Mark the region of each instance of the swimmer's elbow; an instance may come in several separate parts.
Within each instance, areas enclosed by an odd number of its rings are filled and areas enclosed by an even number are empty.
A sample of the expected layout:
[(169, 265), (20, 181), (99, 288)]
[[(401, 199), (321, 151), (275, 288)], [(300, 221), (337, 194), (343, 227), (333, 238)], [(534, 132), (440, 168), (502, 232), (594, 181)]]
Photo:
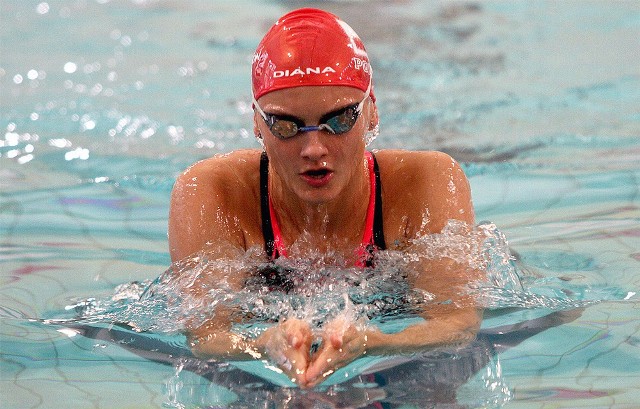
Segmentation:
[(463, 317), (460, 317), (459, 324), (455, 333), (457, 339), (457, 343), (464, 345), (474, 341), (480, 328), (482, 319), (482, 310), (469, 310), (464, 313)]
[(202, 359), (223, 359), (228, 358), (232, 355), (228, 343), (216, 334), (210, 334), (207, 338), (187, 335), (187, 339), (192, 355), (197, 358)]
[(476, 340), (477, 334), (479, 330), (479, 326), (470, 326), (459, 331), (455, 344), (466, 345)]
[[(470, 306), (452, 311), (449, 319), (451, 323), (462, 331), (467, 332), (477, 332), (480, 326), (482, 319), (482, 309), (477, 308), (475, 307)], [(446, 315), (440, 318), (446, 319)]]
[(194, 356), (201, 359), (211, 358), (211, 351), (207, 351), (206, 344), (206, 338), (194, 332), (190, 332), (185, 333), (187, 340), (187, 345)]
[(482, 317), (482, 311), (470, 308), (458, 312), (445, 317), (440, 317), (434, 320), (425, 323), (430, 333), (438, 334), (434, 340), (435, 346), (461, 346), (466, 345), (474, 341), (480, 328)]

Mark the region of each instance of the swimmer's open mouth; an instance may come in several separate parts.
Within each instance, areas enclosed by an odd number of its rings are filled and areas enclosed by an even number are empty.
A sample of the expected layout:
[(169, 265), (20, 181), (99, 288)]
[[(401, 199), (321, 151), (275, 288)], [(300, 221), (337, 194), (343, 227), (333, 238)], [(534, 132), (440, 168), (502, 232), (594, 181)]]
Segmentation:
[(331, 172), (327, 169), (321, 169), (311, 170), (303, 172), (303, 175), (308, 177), (320, 179), (323, 178), (329, 174)]

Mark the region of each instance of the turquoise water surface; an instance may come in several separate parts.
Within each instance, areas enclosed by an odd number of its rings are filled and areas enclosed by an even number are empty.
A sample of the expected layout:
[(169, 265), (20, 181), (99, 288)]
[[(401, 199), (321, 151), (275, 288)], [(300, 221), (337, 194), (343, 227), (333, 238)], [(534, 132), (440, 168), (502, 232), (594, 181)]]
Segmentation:
[[(640, 4), (636, 1), (489, 2), (407, 1), (241, 1), (96, 0), (22, 1), (0, 0), (0, 397), (3, 408), (276, 407), (393, 407), (634, 408), (640, 400), (640, 135)], [(146, 285), (170, 267), (166, 236), (169, 195), (177, 175), (195, 160), (241, 148), (258, 148), (252, 133), (249, 74), (252, 54), (263, 33), (281, 14), (300, 5), (326, 8), (349, 22), (365, 41), (374, 69), (374, 85), (381, 117), (381, 133), (371, 148), (435, 149), (446, 151), (461, 162), (470, 179), (479, 227), (496, 234), (496, 271), (519, 280), (497, 283), (478, 340), (466, 349), (382, 362), (361, 360), (318, 391), (301, 391), (260, 365), (197, 361), (190, 357), (183, 337), (160, 322), (158, 305), (137, 304)], [(152, 330), (138, 333), (129, 327), (110, 325), (127, 304), (142, 308), (127, 311), (130, 324)], [(78, 311), (108, 304), (103, 311), (90, 310), (85, 320), (73, 321)], [(407, 324), (402, 317), (384, 323), (391, 327)]]

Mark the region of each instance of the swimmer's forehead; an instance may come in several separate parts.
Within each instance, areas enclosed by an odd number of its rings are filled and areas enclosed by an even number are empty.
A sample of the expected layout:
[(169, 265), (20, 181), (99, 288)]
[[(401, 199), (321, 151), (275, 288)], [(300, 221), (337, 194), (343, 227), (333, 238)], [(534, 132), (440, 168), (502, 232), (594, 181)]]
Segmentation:
[(353, 87), (343, 86), (299, 86), (272, 91), (262, 96), (258, 101), (261, 108), (272, 112), (278, 112), (286, 114), (290, 114), (299, 112), (310, 113), (308, 112), (325, 113), (357, 103), (364, 97), (365, 92)]
[(364, 96), (365, 92), (353, 87), (338, 85), (331, 86), (329, 85), (320, 85), (318, 86), (301, 86), (291, 87), (274, 91), (264, 95), (260, 98), (259, 102), (266, 101), (286, 100), (295, 99), (307, 100), (312, 99), (330, 101), (344, 99), (360, 99)]

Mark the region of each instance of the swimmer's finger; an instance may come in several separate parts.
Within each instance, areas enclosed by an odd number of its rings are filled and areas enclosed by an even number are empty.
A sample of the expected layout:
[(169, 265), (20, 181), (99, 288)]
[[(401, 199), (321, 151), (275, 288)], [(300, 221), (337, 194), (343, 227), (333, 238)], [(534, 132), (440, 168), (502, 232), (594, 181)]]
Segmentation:
[(309, 387), (317, 386), (338, 369), (344, 366), (355, 358), (349, 352), (349, 351), (342, 347), (334, 348), (332, 344), (325, 342), (316, 354), (306, 370), (306, 382)]
[(342, 334), (333, 333), (335, 334), (330, 334), (328, 338), (329, 341), (331, 346), (335, 349), (340, 349), (343, 345), (344, 340)]
[(271, 362), (278, 368), (293, 382), (303, 387), (306, 385), (306, 371), (308, 364), (308, 359), (301, 351), (290, 348), (284, 348), (282, 349), (272, 350), (268, 355)]
[(306, 387), (306, 372), (308, 364), (308, 359), (306, 355), (300, 351), (290, 348), (282, 351), (282, 353), (280, 362), (276, 362), (278, 366), (287, 376), (291, 381), (303, 387)]
[(353, 320), (350, 320), (344, 317), (338, 317), (326, 324), (323, 328), (323, 338), (330, 341), (335, 347), (339, 347), (345, 340), (357, 335), (357, 329), (355, 328)]
[(279, 324), (269, 329), (263, 335), (267, 338), (265, 342), (266, 350), (267, 354), (272, 362), (293, 382), (305, 388), (306, 383), (306, 371), (309, 361), (309, 352), (311, 341), (311, 331), (308, 324), (300, 320), (292, 319)]
[(308, 324), (301, 320), (296, 319), (292, 320), (285, 321), (285, 328), (286, 338), (289, 345), (294, 348), (310, 347), (312, 336), (312, 332)]
[(333, 332), (325, 333), (323, 337), (323, 345), (314, 357), (307, 369), (306, 380), (308, 386), (311, 387), (318, 385), (338, 369), (348, 364), (366, 353), (367, 341), (367, 334), (358, 330), (352, 326), (345, 330), (338, 332)]

